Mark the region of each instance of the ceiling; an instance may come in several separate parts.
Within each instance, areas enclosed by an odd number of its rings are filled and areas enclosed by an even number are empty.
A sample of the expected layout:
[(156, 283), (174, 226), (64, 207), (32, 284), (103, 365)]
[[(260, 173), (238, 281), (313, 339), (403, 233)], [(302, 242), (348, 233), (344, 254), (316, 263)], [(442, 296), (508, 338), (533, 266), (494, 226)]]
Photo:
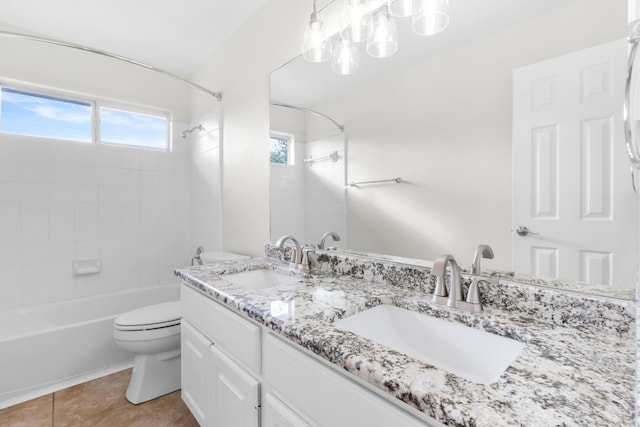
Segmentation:
[(184, 76), (192, 75), (266, 0), (57, 0), (1, 0), (0, 5), (0, 26), (13, 31), (29, 32), (37, 35), (91, 47), (130, 58)]

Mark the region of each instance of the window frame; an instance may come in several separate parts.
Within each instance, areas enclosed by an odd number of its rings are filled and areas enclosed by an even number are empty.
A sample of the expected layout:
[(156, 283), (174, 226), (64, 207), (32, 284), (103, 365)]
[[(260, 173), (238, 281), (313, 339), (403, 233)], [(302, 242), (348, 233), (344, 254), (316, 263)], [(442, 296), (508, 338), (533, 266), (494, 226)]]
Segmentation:
[[(53, 137), (6, 132), (0, 130), (0, 135), (7, 135), (44, 140), (51, 140), (85, 144), (91, 144), (118, 147), (124, 147), (161, 152), (173, 152), (173, 115), (171, 111), (154, 107), (103, 98), (38, 85), (12, 81), (0, 78), (0, 125), (2, 121), (1, 97), (2, 89), (8, 89), (46, 98), (55, 98), (66, 101), (91, 105), (91, 141), (83, 141)], [(102, 107), (136, 114), (163, 118), (167, 120), (166, 141), (166, 148), (149, 147), (132, 144), (125, 144), (110, 142), (103, 142), (101, 136), (101, 111)]]
[(287, 163), (283, 163), (273, 162), (270, 160), (271, 157), (271, 150), (269, 151), (270, 155), (269, 159), (270, 161), (270, 164), (274, 164), (288, 166), (295, 166), (295, 150), (294, 146), (295, 142), (295, 136), (292, 134), (283, 132), (275, 131), (270, 131), (269, 138), (269, 142), (273, 138), (287, 141)]
[[(101, 145), (121, 147), (127, 147), (157, 151), (172, 151), (172, 116), (170, 112), (149, 107), (132, 106), (132, 104), (128, 104), (116, 102), (102, 101), (96, 101), (96, 119), (95, 123), (96, 131), (96, 143)], [(161, 148), (149, 147), (132, 144), (127, 144), (105, 141), (102, 140), (102, 122), (101, 109), (104, 108), (145, 116), (163, 118), (167, 120), (166, 139), (166, 148)]]

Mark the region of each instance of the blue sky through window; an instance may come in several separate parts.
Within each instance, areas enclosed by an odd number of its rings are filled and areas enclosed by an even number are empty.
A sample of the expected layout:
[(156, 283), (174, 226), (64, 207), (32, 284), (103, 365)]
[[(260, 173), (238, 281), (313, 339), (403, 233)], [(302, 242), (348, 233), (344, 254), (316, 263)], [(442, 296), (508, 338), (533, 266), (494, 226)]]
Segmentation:
[(48, 96), (35, 94), (7, 88), (2, 88), (1, 96), (2, 100), (1, 106), (2, 118), (0, 122), (0, 131), (9, 133), (86, 142), (92, 142), (92, 103), (74, 101)]
[(167, 149), (168, 119), (160, 116), (155, 116), (103, 107), (100, 109), (101, 131), (101, 142), (129, 145), (157, 149)]

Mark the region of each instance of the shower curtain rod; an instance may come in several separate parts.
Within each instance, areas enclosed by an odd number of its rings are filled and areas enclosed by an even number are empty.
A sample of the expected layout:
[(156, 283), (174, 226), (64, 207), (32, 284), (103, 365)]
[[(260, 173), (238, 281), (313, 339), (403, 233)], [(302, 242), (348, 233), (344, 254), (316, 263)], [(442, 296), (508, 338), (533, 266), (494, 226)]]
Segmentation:
[(221, 92), (212, 91), (189, 80), (180, 76), (156, 67), (119, 55), (93, 48), (77, 44), (57, 40), (53, 39), (26, 34), (6, 31), (0, 31), (0, 37), (14, 38), (61, 46), (92, 53), (115, 59), (124, 62), (132, 64), (170, 77), (187, 83), (195, 88), (213, 96), (220, 102), (222, 98)]
[(344, 132), (344, 126), (336, 122), (335, 120), (328, 116), (319, 112), (309, 109), (292, 105), (280, 103), (272, 103), (269, 105), (294, 109), (312, 114), (321, 117), (330, 121), (337, 127), (338, 127), (341, 132)]

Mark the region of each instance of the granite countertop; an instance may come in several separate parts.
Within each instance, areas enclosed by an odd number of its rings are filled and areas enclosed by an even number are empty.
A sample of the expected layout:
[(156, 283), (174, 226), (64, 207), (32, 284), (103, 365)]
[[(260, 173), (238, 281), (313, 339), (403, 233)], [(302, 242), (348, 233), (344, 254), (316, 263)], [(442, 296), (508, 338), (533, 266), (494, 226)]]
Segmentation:
[[(455, 426), (549, 426), (561, 425), (630, 426), (634, 424), (635, 343), (633, 330), (621, 328), (585, 328), (561, 326), (532, 317), (526, 313), (486, 307), (482, 313), (475, 314), (452, 310), (431, 303), (431, 294), (412, 288), (405, 288), (379, 281), (375, 282), (344, 275), (301, 275), (297, 283), (248, 292), (226, 280), (224, 274), (262, 268), (278, 268), (273, 260), (255, 258), (248, 260), (180, 269), (175, 273), (190, 285), (208, 296), (225, 304), (239, 313), (256, 321), (444, 424)], [(485, 385), (466, 380), (334, 326), (333, 321), (381, 304), (389, 304), (460, 322), (486, 331), (516, 339), (527, 344), (522, 352), (496, 383)]]

